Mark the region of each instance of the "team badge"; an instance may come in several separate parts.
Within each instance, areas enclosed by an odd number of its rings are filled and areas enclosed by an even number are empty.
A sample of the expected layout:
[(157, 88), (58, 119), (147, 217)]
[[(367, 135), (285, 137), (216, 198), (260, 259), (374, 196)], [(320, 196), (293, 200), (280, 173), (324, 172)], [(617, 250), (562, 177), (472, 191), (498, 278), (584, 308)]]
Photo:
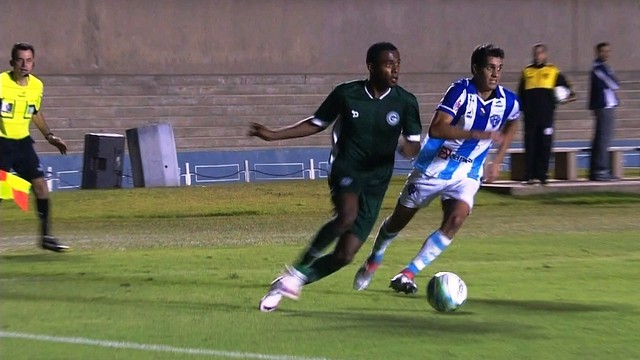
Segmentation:
[(399, 122), (400, 121), (400, 117), (398, 113), (394, 111), (390, 111), (392, 112), (387, 113), (386, 118), (387, 123), (392, 126), (396, 126)]
[(497, 127), (499, 124), (501, 120), (501, 118), (499, 115), (495, 115), (495, 114), (491, 116), (490, 116), (489, 120), (491, 125), (494, 127)]
[(345, 177), (340, 180), (340, 186), (345, 187), (349, 186), (353, 181), (354, 180), (350, 177)]

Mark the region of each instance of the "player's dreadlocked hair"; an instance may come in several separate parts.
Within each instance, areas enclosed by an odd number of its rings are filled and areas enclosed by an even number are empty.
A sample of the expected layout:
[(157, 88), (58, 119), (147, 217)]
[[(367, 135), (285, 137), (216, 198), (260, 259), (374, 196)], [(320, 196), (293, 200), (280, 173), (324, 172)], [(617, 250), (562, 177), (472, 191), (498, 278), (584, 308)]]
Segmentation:
[(473, 52), (471, 58), (471, 71), (473, 75), (474, 66), (479, 69), (487, 65), (488, 57), (496, 57), (504, 59), (504, 50), (491, 44), (482, 44), (477, 46)]
[(392, 44), (393, 43), (387, 42), (381, 42), (373, 44), (368, 50), (366, 57), (366, 64), (375, 64), (379, 57), (380, 53), (387, 51), (397, 51), (397, 47)]

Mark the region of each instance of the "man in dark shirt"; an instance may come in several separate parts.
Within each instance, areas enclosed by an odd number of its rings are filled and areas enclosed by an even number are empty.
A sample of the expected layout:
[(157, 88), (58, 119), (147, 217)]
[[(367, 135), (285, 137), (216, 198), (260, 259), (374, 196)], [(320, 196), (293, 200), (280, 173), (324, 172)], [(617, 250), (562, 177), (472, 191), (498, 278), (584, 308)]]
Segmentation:
[(547, 62), (548, 52), (545, 44), (537, 44), (532, 47), (533, 63), (529, 65), (523, 70), (518, 89), (518, 94), (524, 115), (524, 137), (526, 166), (525, 167), (525, 183), (534, 185), (534, 179), (538, 179), (542, 184), (546, 184), (554, 130), (553, 124), (556, 105), (560, 102), (556, 97), (554, 90), (558, 86), (564, 86), (570, 90), (570, 95), (568, 99), (564, 99), (561, 103), (574, 101), (576, 96), (569, 82), (556, 66)]
[[(392, 175), (396, 149), (407, 158), (418, 154), (420, 146), (421, 124), (416, 96), (397, 85), (400, 63), (400, 54), (395, 46), (386, 42), (372, 45), (367, 52), (366, 62), (369, 73), (369, 79), (352, 81), (338, 85), (323, 102), (313, 116), (285, 128), (272, 130), (260, 124), (252, 124), (248, 134), (269, 141), (287, 139), (312, 135), (325, 129), (333, 123), (332, 150), (329, 162), (330, 172), (328, 176), (335, 216), (319, 228), (309, 246), (298, 261), (273, 282), (268, 292), (260, 301), (259, 309), (266, 312), (276, 310), (283, 296), (296, 300), (299, 296), (303, 285), (322, 279), (350, 263), (370, 233), (379, 213), (381, 205)], [(322, 256), (323, 251), (337, 238), (338, 242), (333, 252)], [(402, 134), (404, 140), (399, 145), (399, 138)]]
[(590, 165), (590, 180), (595, 181), (614, 181), (619, 179), (611, 174), (611, 167), (608, 149), (613, 136), (615, 120), (615, 109), (618, 105), (618, 100), (615, 91), (619, 89), (619, 85), (613, 71), (607, 63), (610, 52), (610, 45), (605, 42), (596, 45), (595, 50), (597, 57), (592, 66), (590, 77), (590, 86), (589, 109), (592, 110), (595, 116), (595, 126)]

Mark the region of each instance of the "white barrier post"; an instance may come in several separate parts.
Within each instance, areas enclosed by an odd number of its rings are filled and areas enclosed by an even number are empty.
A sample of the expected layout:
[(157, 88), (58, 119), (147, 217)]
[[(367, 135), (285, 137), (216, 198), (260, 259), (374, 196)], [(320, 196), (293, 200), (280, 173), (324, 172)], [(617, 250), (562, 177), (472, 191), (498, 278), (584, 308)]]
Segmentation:
[(309, 176), (310, 180), (315, 180), (315, 175), (314, 160), (312, 159), (310, 159), (310, 163)]
[(187, 186), (191, 186), (191, 179), (190, 166), (189, 162), (186, 162), (185, 165), (185, 185)]
[(244, 163), (244, 174), (245, 182), (249, 183), (250, 181), (249, 164), (248, 160), (245, 160)]
[(48, 167), (47, 168), (47, 173), (45, 174), (48, 191), (51, 192), (53, 191), (53, 174), (52, 167), (50, 166)]

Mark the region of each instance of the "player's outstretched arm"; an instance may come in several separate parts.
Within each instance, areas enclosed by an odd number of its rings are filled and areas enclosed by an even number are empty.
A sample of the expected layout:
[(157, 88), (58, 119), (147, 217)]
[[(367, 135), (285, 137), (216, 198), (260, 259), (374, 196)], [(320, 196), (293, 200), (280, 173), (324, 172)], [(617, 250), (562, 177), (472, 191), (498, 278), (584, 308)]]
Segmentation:
[(280, 129), (272, 130), (261, 124), (257, 123), (251, 123), (248, 132), (248, 136), (254, 136), (262, 139), (266, 141), (273, 141), (310, 136), (324, 130), (324, 128), (314, 124), (312, 121), (313, 117), (309, 117), (300, 121), (297, 123)]
[(429, 137), (438, 138), (447, 140), (470, 139), (490, 139), (498, 143), (502, 141), (502, 134), (498, 131), (493, 132), (473, 130), (466, 130), (460, 127), (452, 126), (453, 117), (448, 113), (438, 110), (434, 115), (429, 130)]
[(32, 121), (37, 127), (48, 142), (59, 150), (61, 154), (65, 155), (67, 151), (67, 147), (63, 140), (52, 133), (41, 112), (35, 113), (32, 118)]

